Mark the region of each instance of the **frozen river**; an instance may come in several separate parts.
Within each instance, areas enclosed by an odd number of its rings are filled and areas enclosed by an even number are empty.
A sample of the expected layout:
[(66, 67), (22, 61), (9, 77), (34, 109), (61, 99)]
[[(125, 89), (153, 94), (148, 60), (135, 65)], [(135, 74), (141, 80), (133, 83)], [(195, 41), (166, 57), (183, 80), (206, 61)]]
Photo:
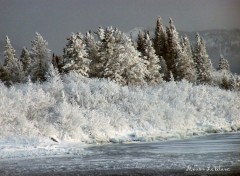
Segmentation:
[(30, 159), (17, 159), (0, 160), (0, 175), (24, 175), (93, 175), (174, 175), (229, 175), (240, 175), (240, 133), (234, 133), (230, 134), (216, 134), (184, 140), (175, 140), (158, 142), (144, 143), (114, 144), (101, 145), (91, 146), (84, 149), (84, 154), (79, 156), (71, 155), (57, 156), (45, 158), (45, 157)]

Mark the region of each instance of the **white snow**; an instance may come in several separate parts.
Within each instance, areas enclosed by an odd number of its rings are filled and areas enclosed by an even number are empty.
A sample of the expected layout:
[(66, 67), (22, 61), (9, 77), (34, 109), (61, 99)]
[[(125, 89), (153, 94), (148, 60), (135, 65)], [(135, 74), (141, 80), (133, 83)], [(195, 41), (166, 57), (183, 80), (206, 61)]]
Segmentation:
[(82, 155), (87, 153), (82, 149), (86, 146), (82, 143), (76, 142), (69, 142), (61, 141), (57, 143), (53, 141), (50, 139), (44, 139), (32, 138), (20, 136), (11, 136), (0, 140), (0, 160), (3, 161), (3, 160), (27, 158), (42, 157), (56, 156), (69, 155)]
[[(64, 76), (62, 80), (57, 76), (42, 84), (29, 83), (24, 85), (15, 85), (10, 88), (5, 87), (1, 82), (0, 87), (0, 158), (6, 158), (28, 156), (44, 156), (50, 154), (78, 153), (81, 154), (82, 147), (87, 144), (100, 143), (162, 140), (175, 138), (180, 139), (206, 133), (235, 131), (240, 128), (240, 93), (222, 90), (216, 87), (204, 86), (203, 85), (195, 86), (185, 81), (164, 83), (158, 86), (124, 87), (110, 81), (85, 78), (71, 72), (71, 74)], [(51, 137), (58, 140), (58, 142), (54, 142)]]

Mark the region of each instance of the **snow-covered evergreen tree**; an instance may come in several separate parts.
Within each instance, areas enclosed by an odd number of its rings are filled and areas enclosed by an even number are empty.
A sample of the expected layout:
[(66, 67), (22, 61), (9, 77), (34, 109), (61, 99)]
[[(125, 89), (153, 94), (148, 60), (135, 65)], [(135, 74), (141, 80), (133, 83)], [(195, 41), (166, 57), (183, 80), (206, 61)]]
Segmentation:
[(28, 75), (30, 71), (31, 63), (31, 58), (30, 53), (25, 46), (22, 50), (20, 57), (20, 61), (22, 62), (23, 69), (26, 75)]
[(97, 60), (94, 64), (95, 69), (98, 71), (98, 77), (102, 78), (107, 76), (106, 69), (113, 58), (116, 58), (117, 53), (115, 51), (116, 45), (116, 41), (115, 36), (117, 31), (112, 28), (113, 27), (108, 27), (104, 29), (101, 27), (99, 27), (97, 34), (99, 38), (100, 42), (99, 53), (99, 60)]
[[(238, 75), (236, 75), (230, 74), (230, 77), (228, 79), (228, 89), (236, 91), (240, 91), (240, 76)], [(228, 72), (224, 72), (225, 75), (230, 73), (228, 73)], [(224, 77), (223, 78), (224, 80)]]
[(195, 72), (193, 67), (193, 63), (192, 59), (187, 52), (187, 48), (185, 48), (183, 49), (180, 43), (180, 39), (179, 38), (178, 33), (174, 25), (172, 20), (170, 18), (170, 25), (171, 26), (167, 27), (167, 33), (168, 39), (166, 44), (167, 48), (167, 53), (166, 58), (165, 60), (169, 71), (171, 71), (173, 75), (175, 80), (179, 81), (180, 80), (185, 79), (191, 82), (194, 82)]
[(222, 80), (222, 82), (220, 86), (225, 89), (228, 90), (228, 89), (232, 89), (232, 87), (236, 86), (234, 85), (230, 85), (232, 84), (231, 79), (235, 79), (231, 77), (233, 77), (233, 76), (228, 74), (228, 73), (225, 72), (223, 75)]
[(64, 64), (63, 68), (64, 72), (74, 71), (81, 74), (81, 75), (86, 76), (88, 77), (89, 73), (89, 67), (90, 61), (88, 58), (88, 54), (86, 50), (86, 46), (82, 34), (78, 33), (76, 34), (72, 33), (71, 37), (68, 40), (67, 45), (66, 43), (65, 53), (63, 57), (64, 59)]
[(192, 59), (192, 63), (194, 64), (194, 60), (193, 56), (192, 47), (188, 37), (186, 36), (184, 36), (181, 41), (181, 43), (183, 51), (185, 51), (190, 59)]
[(108, 78), (117, 82), (123, 85), (126, 84), (139, 84), (143, 83), (146, 75), (147, 71), (146, 67), (143, 61), (140, 57), (140, 53), (136, 50), (132, 43), (130, 38), (126, 36), (120, 31), (118, 29), (114, 29), (111, 27), (109, 27), (104, 30), (103, 36), (99, 37), (101, 40), (100, 53), (99, 52), (102, 68), (103, 68), (101, 73), (102, 77)]
[(169, 81), (175, 81), (174, 77), (171, 71), (169, 73)]
[(169, 81), (169, 73), (166, 63), (165, 59), (161, 56), (160, 59), (160, 65), (161, 69), (160, 70), (160, 74), (164, 75), (163, 76), (163, 78), (165, 81)]
[[(120, 57), (122, 57), (124, 61), (122, 64), (124, 68), (123, 71), (123, 76), (125, 77), (127, 85), (139, 85), (144, 83), (146, 75), (149, 75), (149, 71), (148, 71), (144, 62), (140, 57), (141, 54), (136, 50), (131, 41), (128, 37), (125, 36), (126, 40), (123, 44), (124, 48), (124, 49), (120, 55)], [(121, 47), (120, 48), (121, 50)]]
[(90, 58), (89, 73), (90, 77), (97, 77), (101, 70), (101, 64), (98, 64), (102, 62), (101, 61), (99, 55), (99, 44), (96, 42), (94, 37), (92, 33), (90, 32), (91, 31), (87, 32), (85, 39), (86, 45), (86, 50), (88, 54), (89, 60)]
[(132, 43), (132, 44), (135, 48), (136, 50), (138, 46), (137, 47), (137, 42), (134, 41), (133, 36), (131, 31), (130, 35), (130, 39)]
[(137, 39), (137, 49), (140, 53), (144, 54), (145, 50), (144, 45), (145, 38), (144, 40), (145, 33), (143, 31), (139, 31)]
[(160, 73), (160, 69), (161, 69), (158, 56), (155, 53), (155, 51), (152, 45), (152, 42), (148, 34), (146, 32), (144, 39), (144, 48), (145, 52), (143, 54), (143, 59), (147, 61), (146, 63), (147, 65), (148, 75), (146, 75), (147, 82), (149, 82), (151, 84), (157, 84), (162, 82), (163, 81), (162, 76)]
[(11, 83), (22, 82), (24, 78), (24, 76), (22, 64), (16, 57), (15, 55), (15, 51), (11, 44), (10, 40), (7, 35), (6, 40), (4, 54), (4, 58), (5, 58), (3, 67), (5, 78), (4, 82), (5, 81), (7, 85), (10, 85)]
[(0, 79), (4, 84), (5, 82), (5, 85), (9, 86), (10, 84), (9, 72), (6, 70), (2, 64), (0, 64)]
[(219, 64), (217, 70), (220, 70), (230, 72), (230, 67), (228, 62), (223, 56), (222, 54), (220, 57), (220, 59)]
[(203, 38), (198, 34), (196, 35), (197, 41), (197, 43), (195, 47), (194, 56), (196, 66), (197, 78), (197, 83), (208, 84), (210, 84), (212, 81), (212, 65), (211, 61), (208, 56), (206, 49), (205, 43)]
[(155, 30), (155, 36), (153, 40), (154, 46), (154, 48), (158, 57), (160, 58), (162, 56), (165, 60), (166, 54), (166, 50), (167, 34), (165, 28), (162, 23), (161, 21), (161, 17), (158, 17), (157, 20)]
[(31, 56), (32, 58), (31, 75), (31, 79), (34, 81), (45, 81), (46, 79), (45, 75), (48, 71), (51, 63), (50, 55), (50, 51), (47, 46), (48, 46), (48, 44), (39, 33), (36, 33), (36, 37), (35, 38), (32, 42)]
[(234, 89), (236, 91), (240, 91), (240, 75), (237, 75), (235, 80), (235, 84)]
[(180, 67), (183, 67), (182, 71), (181, 69), (180, 71), (181, 73), (179, 74), (183, 76), (181, 77), (191, 82), (196, 82), (196, 70), (193, 56), (192, 49), (190, 42), (187, 36), (186, 36), (182, 38), (182, 51), (184, 54), (183, 60), (181, 61), (183, 65)]
[(167, 35), (167, 39), (166, 44), (167, 50), (166, 57), (164, 58), (165, 60), (169, 71), (171, 71), (175, 79), (177, 77), (176, 62), (176, 60), (181, 51), (180, 43), (178, 33), (173, 23), (172, 19), (170, 19), (169, 24), (170, 26), (166, 28)]
[(55, 55), (53, 52), (52, 59), (52, 63), (53, 67), (59, 71), (59, 73), (63, 73), (63, 68), (64, 64), (63, 61), (63, 57), (61, 56)]

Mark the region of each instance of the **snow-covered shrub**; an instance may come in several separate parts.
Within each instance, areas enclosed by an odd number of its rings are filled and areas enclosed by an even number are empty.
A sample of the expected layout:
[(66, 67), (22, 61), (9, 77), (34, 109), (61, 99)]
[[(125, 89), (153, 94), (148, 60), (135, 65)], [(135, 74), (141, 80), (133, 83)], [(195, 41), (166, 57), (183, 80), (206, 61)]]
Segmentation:
[(160, 85), (136, 87), (121, 86), (116, 83), (103, 79), (104, 80), (86, 78), (75, 72), (64, 75), (61, 79), (57, 74), (52, 78), (42, 84), (29, 82), (25, 84), (14, 85), (8, 89), (4, 84), (0, 83), (0, 139), (12, 135), (34, 137), (49, 137), (53, 135), (62, 140), (71, 140), (82, 141), (86, 143), (101, 142), (158, 139), (173, 137), (181, 137), (198, 133), (236, 130), (240, 128), (240, 121), (239, 117), (240, 109), (240, 96), (239, 92), (228, 91), (204, 85), (194, 85), (186, 81), (176, 82), (172, 81)]

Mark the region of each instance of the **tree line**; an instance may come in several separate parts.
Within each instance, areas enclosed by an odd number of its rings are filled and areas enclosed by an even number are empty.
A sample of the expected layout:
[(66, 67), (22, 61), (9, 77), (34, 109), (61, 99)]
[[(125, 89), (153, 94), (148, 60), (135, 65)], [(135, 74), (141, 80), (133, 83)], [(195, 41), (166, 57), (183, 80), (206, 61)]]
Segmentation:
[[(135, 85), (148, 84), (153, 85), (160, 84), (167, 81), (177, 81), (186, 80), (195, 84), (205, 84), (214, 85), (214, 72), (216, 72), (212, 65), (211, 60), (208, 56), (204, 39), (198, 33), (196, 36), (196, 46), (191, 44), (187, 36), (181, 37), (178, 33), (172, 19), (170, 19), (168, 26), (164, 26), (160, 17), (158, 17), (156, 24), (154, 36), (151, 38), (149, 31), (140, 31), (135, 42), (130, 35), (128, 36), (117, 28), (109, 27), (104, 28), (100, 27), (94, 32), (90, 31), (83, 35), (80, 33), (74, 33), (67, 39), (67, 43), (62, 56), (54, 56), (50, 57), (50, 51), (47, 43), (40, 34), (37, 33), (35, 38), (32, 42), (32, 48), (29, 50), (23, 47), (19, 60), (16, 56), (15, 51), (11, 44), (10, 39), (6, 37), (4, 53), (4, 62), (0, 66), (0, 80), (9, 86), (15, 83), (23, 83), (30, 79), (34, 82), (38, 81), (42, 82), (46, 80), (46, 76), (52, 64), (60, 74), (65, 74), (74, 71), (86, 77), (95, 78), (106, 78), (116, 82), (122, 85)], [(240, 90), (240, 77), (231, 73), (228, 61), (221, 55), (217, 71), (222, 75), (218, 85), (222, 88), (234, 90)]]

